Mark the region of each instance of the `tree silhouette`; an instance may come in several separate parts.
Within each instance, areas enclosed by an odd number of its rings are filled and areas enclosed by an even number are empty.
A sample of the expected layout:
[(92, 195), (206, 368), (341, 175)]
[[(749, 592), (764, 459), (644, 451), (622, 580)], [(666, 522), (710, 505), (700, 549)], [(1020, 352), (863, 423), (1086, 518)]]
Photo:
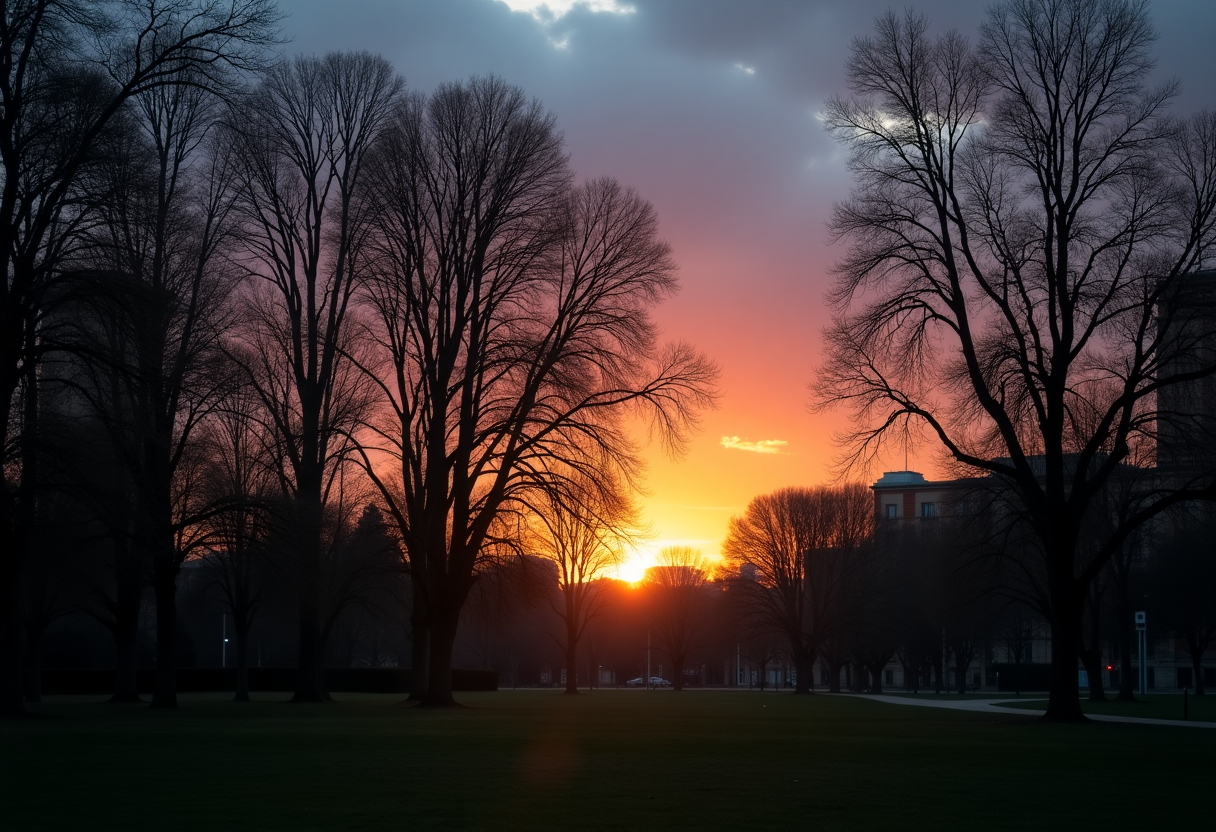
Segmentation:
[[(698, 408), (711, 403), (716, 368), (685, 344), (661, 349), (648, 310), (676, 288), (668, 247), (658, 239), (656, 213), (640, 196), (608, 179), (573, 187), (553, 119), (517, 89), (491, 76), (442, 86), (432, 96), (405, 99), (379, 151), (367, 198), (376, 223), (374, 276), (365, 283), (389, 370), (368, 373), (381, 387), (385, 411), (371, 426), (379, 439), (367, 452), (367, 466), (403, 539), (414, 587), (414, 694), (426, 704), (450, 705), (452, 648), (460, 611), (474, 580), (476, 566), (501, 513), (522, 510), (528, 495), (565, 481), (569, 472), (597, 484), (607, 476), (631, 483), (639, 461), (623, 421), (634, 414), (649, 417), (659, 439), (678, 448)], [(373, 464), (382, 453), (395, 460), (392, 471)]]
[(843, 634), (848, 603), (847, 590), (851, 581), (860, 581), (861, 576), (845, 574), (857, 568), (856, 552), (869, 536), (872, 526), (873, 498), (866, 486), (852, 484), (840, 487), (788, 488), (752, 499), (743, 515), (732, 518), (722, 551), (735, 570), (748, 575), (738, 583), (749, 612), (759, 625), (780, 633), (789, 641), (790, 656), (797, 670), (796, 693), (809, 693), (813, 688), (813, 666), (825, 637)]
[(349, 319), (360, 271), (365, 267), (362, 241), (368, 230), (368, 217), (362, 213), (355, 194), (367, 169), (365, 162), (400, 93), (403, 83), (384, 59), (366, 54), (331, 53), (321, 58), (303, 56), (270, 69), (258, 87), (230, 112), (228, 130), (233, 154), (246, 184), (238, 204), (243, 222), (243, 254), (249, 274), (248, 319), (236, 352), (263, 404), (263, 418), (274, 427), (282, 493), (292, 508), (292, 517), (280, 528), (291, 540), (279, 539), (293, 554), (293, 579), (299, 601), (299, 670), (295, 701), (325, 700), (321, 675), (324, 653), (322, 604), (324, 563), (323, 519), (351, 451), (350, 434), (362, 417), (366, 399), (363, 382), (350, 360), (359, 350)]
[[(274, 42), (278, 14), (270, 0), (175, 0), (160, 5), (119, 0), (17, 0), (4, 5), (4, 24), (0, 33), (0, 166), (0, 265), (6, 276), (0, 302), (0, 417), (6, 460), (22, 457), (21, 465), (4, 468), (5, 486), (0, 502), (0, 525), (8, 542), (0, 559), (0, 606), (5, 610), (0, 635), (0, 709), (6, 714), (21, 712), (18, 597), (27, 550), (26, 536), (33, 523), (37, 477), (31, 443), (22, 440), (35, 432), (37, 363), (51, 342), (39, 337), (52, 282), (73, 227), (72, 203), (79, 177), (95, 159), (95, 146), (133, 96), (161, 87), (178, 85), (188, 73), (194, 84), (209, 89), (229, 88), (233, 73), (260, 67), (266, 47)], [(14, 408), (21, 385), (25, 418), (15, 421)]]
[[(599, 579), (608, 568), (620, 563), (624, 548), (629, 543), (631, 530), (636, 526), (636, 510), (618, 485), (606, 483), (611, 489), (605, 493), (591, 484), (574, 479), (571, 483), (576, 490), (546, 490), (534, 506), (537, 528), (528, 539), (527, 549), (552, 561), (557, 567), (560, 596), (554, 610), (563, 623), (567, 676), (565, 693), (577, 694), (578, 646), (592, 621), (602, 612), (607, 585)], [(595, 680), (594, 672), (588, 678)]]
[(673, 688), (677, 691), (683, 690), (683, 673), (688, 656), (700, 641), (706, 603), (707, 563), (699, 550), (684, 546), (669, 546), (660, 550), (657, 565), (647, 569), (644, 585), (648, 598), (649, 615), (658, 648), (670, 658)]
[(1216, 116), (1208, 112), (1181, 123), (1166, 116), (1176, 85), (1148, 88), (1153, 32), (1145, 5), (1121, 0), (1010, 0), (991, 9), (977, 49), (956, 33), (931, 37), (926, 19), (912, 13), (879, 17), (873, 35), (855, 40), (847, 70), (855, 98), (833, 98), (826, 106), (826, 128), (849, 149), (855, 187), (851, 197), (835, 207), (832, 232), (849, 245), (830, 298), (837, 314), (827, 334), (828, 357), (814, 386), (818, 405), (848, 404), (859, 427), (847, 437), (852, 461), (868, 460), (893, 438), (932, 436), (956, 461), (997, 478), (1034, 535), (1046, 582), (1040, 602), (1052, 625), (1052, 688), (1047, 718), (1079, 721), (1076, 662), (1085, 589), (1136, 528), (1177, 501), (1213, 495), (1211, 471), (1190, 472), (1166, 487), (1160, 480), (1136, 501), (1136, 510), (1101, 540), (1082, 543), (1082, 532), (1104, 488), (1124, 463), (1150, 459), (1158, 430), (1171, 421), (1156, 406), (1170, 389), (1213, 374), (1211, 356), (1194, 361), (1196, 344), (1212, 333), (1203, 293), (1182, 295), (1190, 273), (1209, 264), (1216, 211)]

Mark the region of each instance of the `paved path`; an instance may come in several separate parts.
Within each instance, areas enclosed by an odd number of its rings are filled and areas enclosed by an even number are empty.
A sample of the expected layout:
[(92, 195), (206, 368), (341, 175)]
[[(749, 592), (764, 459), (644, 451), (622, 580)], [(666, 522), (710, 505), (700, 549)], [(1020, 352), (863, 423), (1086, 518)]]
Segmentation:
[[(1008, 704), (1010, 699), (984, 699), (980, 698), (960, 700), (923, 699), (899, 696), (858, 694), (853, 694), (860, 698), (900, 705), (931, 707), (1015, 716), (1037, 717), (1045, 714), (1044, 710), (1003, 707), (1001, 703)], [(1091, 715), (1089, 718), (1097, 721), (1216, 729), (1216, 722), (1169, 720), (1107, 715)], [(1047, 701), (1045, 700), (1023, 699), (1022, 701)]]

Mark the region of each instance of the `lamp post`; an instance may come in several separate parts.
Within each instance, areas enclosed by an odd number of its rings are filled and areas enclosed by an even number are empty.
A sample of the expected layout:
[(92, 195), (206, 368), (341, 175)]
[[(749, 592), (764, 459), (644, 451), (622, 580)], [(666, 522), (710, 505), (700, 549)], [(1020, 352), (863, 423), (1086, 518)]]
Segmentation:
[(652, 688), (651, 675), (651, 633), (648, 628), (647, 639), (646, 677), (646, 685), (647, 689)]
[(222, 612), (221, 614), (222, 626), (222, 655), (221, 666), (226, 668), (226, 649), (228, 642), (228, 638), (226, 635), (226, 613)]
[(1146, 622), (1146, 613), (1138, 610), (1135, 614), (1135, 622), (1138, 636), (1139, 680), (1139, 691), (1142, 696), (1147, 694), (1147, 645)]

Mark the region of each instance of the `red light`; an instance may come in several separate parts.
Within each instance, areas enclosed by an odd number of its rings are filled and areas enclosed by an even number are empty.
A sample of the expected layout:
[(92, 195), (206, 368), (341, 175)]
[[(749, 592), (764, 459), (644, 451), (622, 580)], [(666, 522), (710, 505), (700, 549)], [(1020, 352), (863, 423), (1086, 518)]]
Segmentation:
[(1113, 666), (1108, 664), (1106, 668), (1108, 671), (1113, 670)]

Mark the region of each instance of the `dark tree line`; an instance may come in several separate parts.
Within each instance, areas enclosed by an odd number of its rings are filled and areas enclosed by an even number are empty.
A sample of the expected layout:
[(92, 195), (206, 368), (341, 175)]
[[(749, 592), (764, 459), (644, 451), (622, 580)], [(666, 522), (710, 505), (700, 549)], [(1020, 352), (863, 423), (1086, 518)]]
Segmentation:
[[(156, 706), (175, 706), (179, 576), (186, 560), (205, 557), (234, 624), (240, 697), (247, 697), (248, 634), (272, 586), (295, 599), (299, 671), (295, 700), (326, 700), (321, 664), (344, 611), (375, 596), (386, 570), (409, 576), (415, 700), (450, 705), (452, 650), (462, 609), (483, 568), (532, 545), (538, 518), (575, 517), (588, 529), (613, 527), (640, 468), (631, 420), (649, 419), (653, 435), (674, 452), (714, 394), (715, 367), (688, 345), (660, 346), (649, 310), (675, 290), (675, 267), (648, 202), (611, 179), (575, 183), (553, 117), (519, 90), (492, 76), (444, 86), (428, 97), (411, 92), (387, 61), (365, 53), (273, 60), (276, 9), (255, 0), (85, 3), (48, 2), (6, 4), (3, 150), (6, 280), (3, 299), (5, 404), (4, 692), (6, 713), (21, 711), (21, 656), (37, 654), (41, 632), (66, 611), (87, 610), (114, 633), (119, 698), (134, 698), (135, 651), (146, 586), (151, 588), (156, 622)], [(378, 531), (390, 527), (397, 564), (389, 570)]]
[[(838, 266), (826, 362), (815, 386), (818, 403), (852, 406), (860, 428), (846, 439), (854, 460), (867, 460), (893, 438), (928, 437), (974, 474), (998, 477), (1028, 533), (1025, 551), (1038, 561), (1037, 603), (1051, 621), (1053, 675), (1049, 719), (1080, 720), (1075, 657), (1083, 638), (1086, 597), (1105, 569), (1145, 526), (1186, 501), (1214, 498), (1212, 458), (1194, 451), (1211, 445), (1211, 427), (1186, 409), (1181, 391), (1213, 377), (1216, 365), (1202, 344), (1213, 337), (1212, 295), (1193, 288), (1194, 274), (1210, 267), (1216, 220), (1216, 132), (1211, 111), (1179, 119), (1168, 111), (1178, 83), (1151, 86), (1153, 32), (1147, 4), (1130, 0), (1010, 0), (992, 7), (974, 45), (957, 32), (933, 35), (927, 18), (912, 12), (879, 17), (872, 35), (855, 39), (848, 68), (851, 96), (828, 101), (826, 127), (849, 151), (855, 188), (836, 208), (831, 229), (849, 248)], [(1128, 465), (1141, 465), (1153, 458), (1175, 465), (1168, 476), (1145, 482), (1116, 523), (1105, 525), (1107, 500)]]
[[(740, 634), (756, 637), (756, 655), (773, 655), (764, 637), (780, 637), (780, 651), (796, 668), (798, 694), (813, 690), (812, 667), (825, 671), (830, 691), (840, 691), (842, 673), (873, 692), (882, 691), (884, 669), (897, 660), (909, 688), (930, 687), (940, 693), (951, 689), (948, 669), (954, 669), (953, 691), (965, 693), (997, 665), (1042, 662), (1030, 649), (1050, 620), (1041, 593), (1047, 581), (1033, 533), (999, 478), (972, 478), (944, 485), (952, 498), (931, 516), (875, 520), (875, 495), (863, 485), (783, 489), (754, 499), (743, 514), (732, 518), (724, 549), (728, 557), (719, 580), (730, 584)], [(1108, 563), (1084, 600), (1084, 627), (1067, 658), (1075, 671), (1078, 661), (1087, 671), (1090, 700), (1105, 699), (1104, 669), (1118, 669), (1119, 698), (1135, 700), (1132, 652), (1133, 610), (1148, 610), (1156, 638), (1177, 638), (1185, 647), (1191, 666), (1178, 683), (1204, 694), (1202, 657), (1213, 641), (1216, 601), (1210, 543), (1211, 513), (1200, 503), (1169, 512)], [(1109, 499), (1103, 525), (1121, 523), (1119, 500)], [(1147, 475), (1143, 470), (1124, 472), (1124, 480)]]
[[(92, 178), (105, 179), (104, 160), (120, 156), (124, 123), (138, 117), (137, 109), (157, 112), (156, 97), (188, 86), (213, 95), (231, 89), (237, 74), (261, 68), (275, 39), (276, 11), (267, 0), (173, 2), (158, 6), (126, 1), (19, 0), (5, 4), (0, 52), (4, 57), (0, 83), (0, 162), (4, 169), (0, 198), (0, 252), (6, 277), (0, 301), (0, 410), (5, 446), (5, 484), (0, 518), (7, 542), (0, 564), (0, 590), (4, 617), (0, 648), (4, 713), (21, 712), (21, 593), (28, 566), (36, 556), (31, 535), (37, 523), (41, 477), (39, 461), (39, 363), (52, 347), (46, 328), (54, 312), (58, 276), (74, 261), (91, 219), (85, 189)], [(175, 140), (160, 131), (153, 134), (165, 140), (161, 158), (170, 165), (176, 160)], [(149, 279), (161, 264), (151, 265), (133, 279)], [(163, 492), (157, 508), (162, 522), (167, 514)], [(166, 543), (167, 526), (152, 531)], [(162, 177), (159, 197), (169, 197)], [(163, 241), (143, 240), (154, 248)]]

